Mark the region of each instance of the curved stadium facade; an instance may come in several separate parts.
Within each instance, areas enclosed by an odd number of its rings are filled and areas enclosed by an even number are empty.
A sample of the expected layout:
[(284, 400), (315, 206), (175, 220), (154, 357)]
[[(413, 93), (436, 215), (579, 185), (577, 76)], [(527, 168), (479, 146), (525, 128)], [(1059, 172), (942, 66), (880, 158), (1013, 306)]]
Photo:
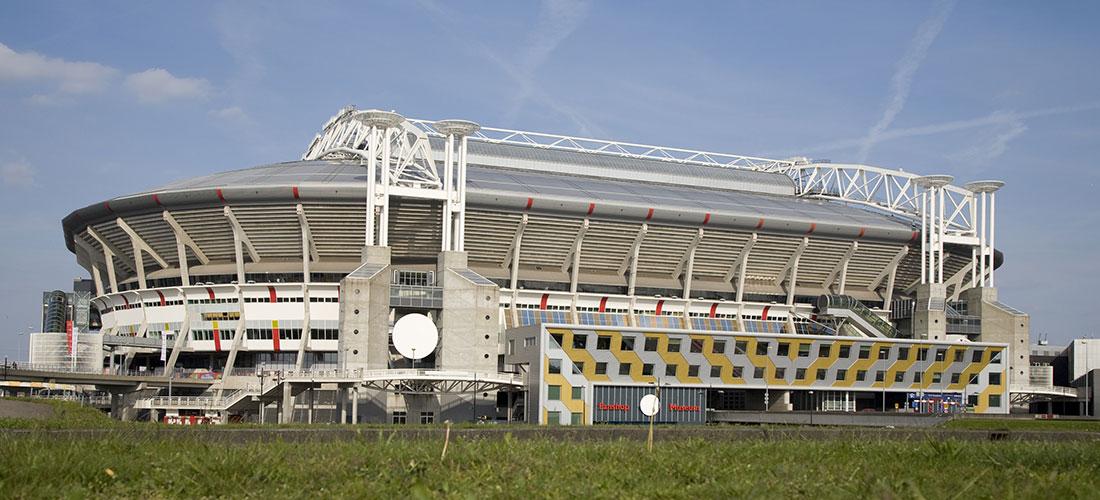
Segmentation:
[[(1003, 258), (994, 248), (995, 181), (955, 186), (952, 179), (858, 165), (767, 159), (479, 127), (471, 122), (409, 120), (394, 113), (346, 108), (328, 122), (300, 160), (189, 179), (78, 209), (63, 220), (66, 244), (93, 277), (101, 331), (79, 335), (80, 360), (95, 370), (164, 369), (216, 378), (206, 398), (144, 394), (135, 405), (171, 416), (195, 414), (301, 421), (417, 422), (490, 418), (566, 424), (642, 421), (637, 398), (659, 384), (666, 406), (658, 419), (673, 422), (704, 422), (708, 410), (834, 410), (913, 408), (923, 411), (1009, 412), (1011, 385), (1028, 383), (1028, 316), (997, 302), (994, 271)], [(391, 325), (412, 312), (429, 316), (438, 327), (439, 348), (418, 362), (404, 358), (392, 347)], [(32, 362), (50, 362), (48, 350), (39, 348)]]

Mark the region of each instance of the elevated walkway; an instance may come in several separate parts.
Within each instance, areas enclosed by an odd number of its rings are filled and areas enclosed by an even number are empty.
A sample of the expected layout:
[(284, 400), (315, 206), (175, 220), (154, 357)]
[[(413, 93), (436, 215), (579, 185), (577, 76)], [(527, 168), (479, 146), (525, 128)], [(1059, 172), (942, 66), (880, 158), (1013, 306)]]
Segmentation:
[(830, 316), (845, 320), (866, 336), (878, 338), (899, 338), (899, 332), (890, 322), (878, 316), (858, 300), (852, 297), (844, 295), (823, 295), (818, 298), (816, 308), (819, 314)]
[(166, 387), (170, 385), (180, 388), (202, 389), (210, 387), (215, 381), (200, 379), (169, 376), (156, 372), (145, 374), (138, 372), (132, 375), (109, 374), (96, 371), (73, 369), (69, 366), (51, 365), (37, 365), (22, 363), (11, 363), (0, 367), (0, 380), (81, 385), (91, 385), (107, 388), (116, 388), (135, 387), (143, 384), (147, 387)]

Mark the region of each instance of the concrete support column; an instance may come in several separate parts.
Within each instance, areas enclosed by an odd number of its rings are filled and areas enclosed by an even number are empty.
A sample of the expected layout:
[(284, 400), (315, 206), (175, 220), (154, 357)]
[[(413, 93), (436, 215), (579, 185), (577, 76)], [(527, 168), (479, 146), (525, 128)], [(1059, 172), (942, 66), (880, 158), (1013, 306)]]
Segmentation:
[(351, 419), (351, 424), (358, 424), (359, 421), (358, 416), (358, 411), (360, 403), (360, 395), (359, 386), (352, 387)]
[(285, 424), (293, 423), (295, 405), (291, 383), (285, 382), (283, 384), (283, 390), (280, 417), (280, 423)]

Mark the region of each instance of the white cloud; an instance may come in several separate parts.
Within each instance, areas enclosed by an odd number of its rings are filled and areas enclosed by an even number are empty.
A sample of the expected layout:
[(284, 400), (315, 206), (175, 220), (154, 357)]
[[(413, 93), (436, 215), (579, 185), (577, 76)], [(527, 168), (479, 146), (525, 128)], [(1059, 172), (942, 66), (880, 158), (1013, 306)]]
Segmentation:
[(25, 160), (18, 160), (3, 163), (0, 167), (0, 182), (6, 187), (13, 187), (20, 188), (29, 187), (34, 184), (34, 170)]
[(890, 96), (885, 110), (879, 120), (868, 132), (861, 145), (856, 159), (861, 163), (866, 161), (870, 151), (904, 108), (908, 98), (915, 75), (926, 56), (931, 45), (938, 36), (954, 6), (954, 0), (948, 0), (937, 3), (934, 14), (923, 22), (911, 41), (906, 52), (898, 64), (890, 83)]
[(207, 80), (199, 78), (178, 77), (161, 68), (154, 68), (141, 72), (128, 75), (125, 80), (125, 87), (136, 95), (141, 102), (148, 103), (156, 103), (178, 99), (200, 99), (205, 98), (211, 93), (211, 86)]
[(1003, 118), (1003, 123), (990, 129), (983, 134), (977, 134), (971, 138), (972, 145), (959, 153), (947, 156), (951, 159), (964, 165), (977, 166), (986, 164), (1006, 153), (1009, 143), (1027, 131), (1027, 127), (1016, 113), (1006, 112)]
[(117, 72), (114, 68), (93, 62), (74, 62), (48, 57), (32, 52), (17, 52), (0, 42), (0, 81), (44, 81), (54, 84), (60, 92), (71, 94), (83, 94), (103, 90), (110, 82)]

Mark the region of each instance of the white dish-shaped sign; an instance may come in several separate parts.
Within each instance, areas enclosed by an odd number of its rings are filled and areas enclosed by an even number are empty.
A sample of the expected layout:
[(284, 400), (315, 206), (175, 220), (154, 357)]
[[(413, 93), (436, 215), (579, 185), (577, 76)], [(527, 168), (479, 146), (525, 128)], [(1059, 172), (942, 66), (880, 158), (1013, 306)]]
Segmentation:
[(401, 355), (408, 359), (420, 360), (434, 352), (438, 344), (439, 337), (437, 327), (430, 318), (424, 315), (416, 313), (411, 313), (403, 316), (395, 323), (392, 334), (394, 346)]
[(660, 402), (656, 395), (652, 394), (647, 394), (642, 397), (639, 404), (639, 409), (645, 416), (650, 417), (654, 416), (660, 411)]

